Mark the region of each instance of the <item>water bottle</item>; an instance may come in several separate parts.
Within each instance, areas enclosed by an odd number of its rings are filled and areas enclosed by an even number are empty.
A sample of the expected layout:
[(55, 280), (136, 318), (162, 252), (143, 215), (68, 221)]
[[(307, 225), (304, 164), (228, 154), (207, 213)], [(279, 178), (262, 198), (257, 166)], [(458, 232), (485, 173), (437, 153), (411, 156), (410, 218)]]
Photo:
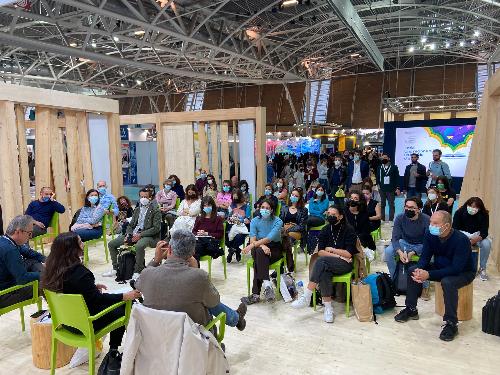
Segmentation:
[(303, 280), (301, 280), (297, 282), (297, 293), (298, 297), (302, 296), (304, 292), (304, 285), (302, 281)]

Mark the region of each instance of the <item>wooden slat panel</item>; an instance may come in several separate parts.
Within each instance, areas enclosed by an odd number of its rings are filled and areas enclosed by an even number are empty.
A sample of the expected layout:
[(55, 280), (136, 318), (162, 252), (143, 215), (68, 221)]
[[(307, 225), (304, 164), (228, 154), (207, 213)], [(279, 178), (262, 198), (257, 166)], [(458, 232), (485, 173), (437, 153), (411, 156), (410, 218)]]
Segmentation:
[(67, 146), (68, 169), (70, 186), (70, 201), (72, 216), (76, 211), (77, 209), (82, 206), (84, 199), (85, 193), (81, 183), (83, 179), (83, 174), (81, 158), (79, 146), (79, 138), (77, 124), (76, 113), (73, 111), (65, 111), (66, 140)]
[(36, 107), (37, 127), (35, 131), (36, 142), (35, 145), (35, 182), (37, 193), (39, 192), (42, 187), (52, 187), (50, 153), (51, 129), (57, 120), (57, 112), (53, 109), (45, 107)]
[(31, 200), (28, 158), (26, 135), (25, 121), (24, 114), (24, 107), (21, 105), (16, 105), (15, 108), (17, 131), (17, 137), (19, 157), (19, 164), (20, 180), (22, 197), (23, 211), (25, 211)]
[(259, 107), (256, 112), (255, 128), (256, 136), (256, 171), (257, 175), (256, 196), (260, 196), (264, 193), (264, 189), (266, 181), (266, 108), (262, 107)]
[(165, 156), (165, 151), (163, 133), (162, 127), (160, 122), (156, 122), (157, 138), (157, 142), (158, 164), (158, 171), (159, 183), (160, 189), (163, 185), (163, 181), (169, 176), (166, 175)]
[(159, 156), (164, 158), (165, 162), (165, 174), (167, 177), (172, 174), (177, 175), (184, 187), (194, 182), (195, 162), (193, 128), (192, 124), (181, 123), (183, 124), (168, 124), (168, 126), (162, 125), (163, 136), (164, 140), (164, 154)]
[(78, 134), (79, 138), (80, 150), (84, 183), (84, 188), (86, 192), (94, 187), (92, 166), (89, 134), (87, 113), (83, 112), (77, 112), (76, 115)]
[(198, 126), (198, 138), (200, 153), (201, 166), (203, 170), (210, 171), (209, 161), (208, 148), (207, 137), (205, 128), (205, 124), (204, 122), (200, 122)]
[(120, 126), (119, 121), (119, 116), (116, 114), (107, 114), (108, 135), (109, 145), (110, 170), (112, 191), (116, 198), (123, 195), (123, 178), (122, 174), (121, 151)]
[(20, 178), (18, 164), (19, 164), (17, 144), (16, 123), (14, 103), (9, 101), (0, 101), (0, 148), (1, 152), (0, 163), (1, 176), (0, 183), (0, 203), (2, 206), (2, 211), (4, 226), (6, 227), (12, 218), (23, 213), (22, 206), (22, 198), (19, 190)]
[(221, 153), (222, 175), (222, 180), (230, 180), (230, 169), (229, 154), (228, 131), (228, 122), (220, 122), (220, 137)]
[(233, 158), (235, 165), (235, 174), (239, 181), (239, 145), (237, 141), (238, 137), (237, 136), (237, 131), (238, 125), (237, 121), (233, 121)]
[(219, 145), (217, 131), (217, 122), (210, 122), (210, 138), (211, 160), (211, 165), (212, 173), (216, 180), (217, 185), (221, 187), (219, 160)]
[[(59, 128), (52, 128), (51, 131), (50, 148), (51, 154), (51, 161), (54, 185), (54, 189), (57, 201), (67, 208), (69, 206), (69, 202), (66, 184), (67, 177), (66, 176), (66, 156), (64, 146), (63, 131)], [(70, 221), (70, 216), (68, 211), (67, 211), (59, 216), (59, 226), (64, 229), (69, 227)]]

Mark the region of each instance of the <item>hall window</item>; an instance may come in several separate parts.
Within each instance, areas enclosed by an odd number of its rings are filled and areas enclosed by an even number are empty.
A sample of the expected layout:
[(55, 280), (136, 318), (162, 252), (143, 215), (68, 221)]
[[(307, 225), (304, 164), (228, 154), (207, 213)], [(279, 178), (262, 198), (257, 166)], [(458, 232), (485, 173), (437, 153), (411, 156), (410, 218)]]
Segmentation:
[(186, 103), (185, 111), (200, 111), (203, 109), (204, 97), (204, 91), (196, 91), (198, 92), (193, 92), (189, 93), (187, 98)]
[[(310, 88), (309, 122), (313, 124), (325, 124), (326, 122), (330, 89), (331, 80), (322, 80), (320, 81), (311, 81)], [(307, 107), (305, 101), (303, 116), (303, 122), (306, 122), (307, 116)]]

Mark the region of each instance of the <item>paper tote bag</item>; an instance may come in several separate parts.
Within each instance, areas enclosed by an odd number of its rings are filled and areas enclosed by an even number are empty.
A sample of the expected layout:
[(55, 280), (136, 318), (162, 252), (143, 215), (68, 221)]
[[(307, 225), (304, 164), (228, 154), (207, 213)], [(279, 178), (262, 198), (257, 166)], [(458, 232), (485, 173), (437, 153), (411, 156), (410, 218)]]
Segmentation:
[(371, 293), (370, 286), (362, 282), (353, 282), (351, 286), (352, 299), (355, 312), (357, 319), (361, 322), (369, 322), (373, 320), (373, 310)]

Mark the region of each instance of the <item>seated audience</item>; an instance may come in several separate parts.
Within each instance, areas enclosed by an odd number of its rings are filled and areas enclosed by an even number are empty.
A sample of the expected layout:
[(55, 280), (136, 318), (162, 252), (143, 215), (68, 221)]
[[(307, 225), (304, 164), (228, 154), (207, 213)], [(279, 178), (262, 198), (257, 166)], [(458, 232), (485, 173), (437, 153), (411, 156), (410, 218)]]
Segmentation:
[(308, 202), (315, 196), (317, 187), (319, 186), (319, 182), (315, 181), (313, 181), (306, 190), (307, 190), (307, 195), (306, 193), (305, 201)]
[(356, 245), (357, 239), (356, 233), (354, 229), (347, 221), (343, 215), (341, 207), (335, 206), (328, 207), (327, 216), (328, 223), (321, 231), (319, 236), (317, 257), (311, 259), (311, 269), (310, 280), (302, 296), (292, 303), (292, 307), (299, 308), (309, 306), (310, 301), (313, 291), (319, 285), (324, 306), (324, 321), (328, 323), (333, 323), (334, 319), (334, 313), (332, 303), (332, 298), (334, 291), (332, 277), (336, 275), (342, 275), (352, 271), (353, 267), (353, 256), (358, 253)]
[(195, 184), (197, 191), (202, 192), (207, 185), (207, 174), (206, 170), (202, 169), (201, 169), (198, 177)]
[[(245, 239), (248, 235), (248, 230), (251, 217), (250, 206), (244, 198), (243, 193), (239, 189), (233, 190), (232, 202), (230, 208), (230, 212), (226, 228), (226, 235), (227, 239), (226, 244), (228, 248), (227, 262), (231, 263), (233, 255), (236, 255), (236, 260), (238, 263), (241, 259), (241, 247), (244, 243)], [(232, 227), (236, 225), (236, 229)]]
[(181, 201), (185, 199), (185, 194), (184, 189), (179, 179), (176, 175), (171, 175), (167, 178), (172, 181), (172, 189), (177, 195)]
[(34, 238), (47, 233), (47, 229), (53, 216), (56, 212), (61, 214), (65, 212), (65, 207), (55, 200), (55, 195), (50, 187), (43, 187), (40, 191), (40, 199), (30, 202), (26, 210), (25, 214), (30, 216), (34, 219), (33, 234), (33, 238)]
[[(272, 184), (270, 183), (269, 183), (265, 185), (264, 195), (259, 198), (254, 204), (254, 208), (257, 210), (259, 209), (261, 204), (264, 200), (268, 199), (272, 201), (274, 205), (274, 207), (278, 207), (278, 200), (274, 194), (274, 189)], [(256, 210), (254, 213), (254, 217), (259, 215), (257, 211)]]
[(102, 180), (97, 183), (97, 190), (99, 194), (99, 201), (101, 205), (104, 209), (106, 214), (113, 214), (113, 216), (118, 216), (119, 210), (116, 199), (107, 189), (107, 183)]
[(96, 189), (91, 189), (86, 194), (84, 206), (76, 212), (70, 225), (70, 230), (79, 235), (83, 242), (100, 238), (103, 234), (102, 225), (102, 220), (106, 210), (100, 203), (99, 193)]
[(223, 183), (222, 191), (217, 194), (216, 202), (217, 210), (217, 214), (224, 218), (228, 218), (229, 208), (231, 204), (232, 195), (231, 193), (232, 189), (230, 180), (224, 180)]
[(124, 234), (128, 225), (128, 219), (132, 217), (133, 211), (132, 204), (130, 200), (127, 196), (120, 196), (117, 200), (119, 211), (116, 221), (116, 228), (117, 232)]
[[(469, 237), (470, 242), (473, 247), (478, 247), (480, 255), (479, 264), (480, 264), (478, 273), (482, 281), (487, 281), (488, 277), (486, 273), (486, 269), (491, 247), (491, 241), (488, 237), (489, 223), (489, 213), (480, 197), (470, 197), (455, 213), (453, 219), (453, 228), (463, 232)], [(477, 267), (478, 259), (478, 254), (474, 250), (472, 257), (475, 267)]]
[(250, 203), (250, 194), (248, 186), (248, 182), (245, 180), (240, 180), (239, 183), (239, 190), (242, 192), (243, 196), (243, 197), (247, 203)]
[(241, 303), (236, 311), (221, 303), (219, 293), (212, 283), (207, 273), (203, 270), (198, 268), (197, 263), (193, 256), (195, 251), (196, 238), (191, 232), (181, 229), (173, 233), (169, 244), (161, 240), (157, 245), (154, 258), (136, 281), (135, 286), (143, 295), (145, 306), (154, 309), (179, 312), (185, 312), (194, 322), (205, 326), (211, 321), (212, 317), (217, 316), (222, 312), (226, 313), (226, 325), (236, 327), (240, 330), (244, 329), (246, 325), (245, 316), (247, 307)]
[(231, 182), (231, 188), (234, 189), (238, 189), (239, 187), (239, 182), (238, 178), (234, 175), (233, 175), (230, 180)]
[[(394, 317), (397, 322), (406, 322), (410, 319), (415, 320), (419, 319), (417, 307), (417, 301), (422, 289), (422, 284), (426, 281), (440, 281), (443, 292), (445, 311), (443, 318), (444, 325), (439, 337), (444, 341), (452, 341), (458, 333), (457, 309), (458, 305), (458, 290), (472, 282), (475, 276), (475, 268), (473, 262), (470, 242), (466, 235), (452, 228), (452, 222), (451, 215), (446, 211), (437, 211), (430, 219), (429, 229), (424, 236), (423, 247), (419, 262), (409, 269), (406, 299), (405, 303), (406, 307)], [(434, 259), (431, 265), (431, 258)]]
[(283, 204), (287, 204), (288, 192), (287, 180), (283, 178), (278, 178), (276, 182), (276, 190), (274, 194), (278, 200), (280, 202)]
[(427, 189), (427, 200), (423, 208), (422, 212), (430, 217), (435, 212), (441, 210), (448, 211), (448, 206), (446, 202), (444, 202), (439, 191), (435, 186), (432, 186)]
[(115, 276), (118, 269), (118, 248), (126, 243), (128, 245), (134, 245), (135, 249), (136, 259), (134, 270), (134, 278), (135, 280), (144, 267), (145, 251), (145, 247), (155, 247), (160, 237), (161, 225), (161, 213), (156, 203), (152, 202), (153, 198), (150, 190), (142, 189), (139, 193), (140, 198), (138, 204), (133, 213), (131, 221), (126, 230), (126, 235), (121, 235), (109, 242), (108, 246), (111, 258), (113, 268), (114, 269), (102, 275), (106, 277), (111, 277)]
[(191, 232), (195, 222), (196, 217), (200, 214), (200, 210), (201, 200), (194, 184), (191, 184), (186, 187), (185, 198), (180, 204), (177, 210), (177, 218), (174, 222), (170, 230), (170, 235), (175, 231), (179, 229), (183, 229)]
[(207, 177), (207, 184), (204, 188), (202, 194), (202, 196), (209, 196), (216, 200), (218, 192), (217, 187), (217, 183), (214, 176), (210, 173)]
[(308, 228), (320, 226), (325, 224), (324, 217), (329, 205), (329, 200), (323, 186), (318, 184), (313, 197), (309, 201), (308, 212), (309, 210), (309, 216), (307, 220), (307, 224)]
[[(83, 243), (76, 233), (69, 232), (58, 235), (52, 244), (50, 253), (47, 259), (45, 269), (42, 273), (41, 288), (54, 292), (68, 294), (81, 294), (87, 306), (89, 315), (95, 315), (118, 302), (122, 301), (133, 300), (140, 297), (140, 293), (135, 290), (124, 293), (104, 293), (107, 288), (104, 284), (96, 284), (94, 274), (80, 262), (83, 255)], [(125, 306), (120, 306), (92, 322), (95, 332), (99, 330), (125, 315)], [(121, 344), (125, 330), (123, 326), (110, 331), (110, 355), (114, 361), (119, 357), (118, 348)], [(70, 327), (66, 329), (78, 331)]]
[(447, 211), (451, 214), (452, 212), (454, 203), (456, 199), (456, 194), (452, 188), (451, 189), (450, 184), (448, 178), (444, 176), (439, 176), (436, 180), (436, 186), (442, 197), (444, 202), (448, 205)]
[(366, 202), (367, 212), (369, 217), (370, 233), (380, 228), (381, 224), (381, 206), (379, 202), (373, 198), (372, 192), (372, 188), (368, 185), (364, 185), (362, 192), (364, 198)]
[(275, 300), (275, 293), (269, 277), (269, 265), (275, 262), (282, 258), (281, 231), (283, 224), (282, 220), (275, 216), (276, 207), (271, 199), (265, 199), (260, 205), (259, 216), (253, 218), (250, 224), (250, 244), (243, 249), (243, 253), (248, 254), (250, 251), (254, 262), (254, 275), (251, 295), (247, 297), (242, 297), (242, 302), (248, 305), (260, 302), (260, 295), (262, 286), (264, 286), (264, 294), (267, 301), (271, 302)]
[(359, 191), (351, 190), (349, 194), (350, 198), (346, 208), (344, 210), (344, 215), (347, 221), (354, 229), (363, 247), (367, 247), (375, 251), (376, 247), (374, 241), (371, 235), (371, 227), (365, 198)]
[[(169, 227), (172, 227), (173, 223), (177, 217), (175, 209), (177, 201), (178, 196), (172, 189), (173, 180), (166, 179), (163, 185), (163, 189), (159, 190), (156, 196), (156, 200), (159, 205), (162, 216), (162, 222), (165, 221), (167, 222)], [(164, 238), (164, 232), (162, 229), (162, 238)]]
[(194, 256), (198, 262), (202, 256), (208, 255), (214, 258), (216, 258), (224, 254), (224, 250), (220, 248), (219, 244), (224, 234), (223, 219), (217, 214), (216, 205), (214, 201), (211, 197), (207, 196), (202, 198), (201, 203), (201, 213), (196, 219), (192, 232), (196, 237), (196, 247)]
[[(41, 254), (30, 249), (29, 242), (33, 232), (33, 220), (31, 216), (24, 215), (14, 217), (5, 230), (5, 235), (0, 237), (0, 291), (18, 285), (22, 285), (40, 279), (40, 273), (44, 268), (43, 264), (46, 258)], [(33, 286), (28, 286), (7, 294), (0, 296), (0, 308), (2, 308), (33, 298)]]

